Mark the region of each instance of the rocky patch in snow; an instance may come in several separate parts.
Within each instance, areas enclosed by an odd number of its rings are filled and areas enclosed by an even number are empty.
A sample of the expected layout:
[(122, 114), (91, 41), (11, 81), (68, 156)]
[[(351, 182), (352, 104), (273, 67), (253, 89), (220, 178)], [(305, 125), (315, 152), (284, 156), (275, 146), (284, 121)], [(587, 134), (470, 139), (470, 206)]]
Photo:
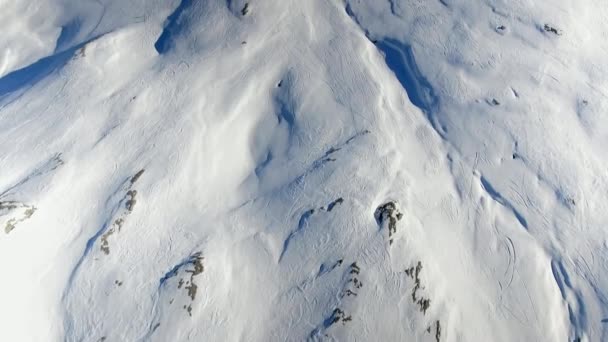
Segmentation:
[(136, 198), (137, 194), (137, 190), (131, 189), (144, 172), (143, 168), (133, 176), (131, 178), (127, 186), (128, 190), (120, 202), (118, 213), (111, 226), (100, 238), (101, 243), (100, 246), (100, 250), (106, 255), (110, 254), (110, 238), (115, 234), (120, 233), (127, 217), (133, 210), (137, 201)]
[(36, 210), (36, 207), (23, 203), (15, 201), (0, 201), (0, 222), (4, 222), (4, 230), (7, 235), (16, 228), (18, 224), (32, 217)]
[(388, 229), (388, 233), (389, 245), (392, 245), (394, 241), (394, 236), (397, 232), (397, 222), (401, 220), (404, 215), (398, 210), (396, 202), (391, 201), (382, 205), (377, 208), (374, 215), (379, 226), (384, 227), (385, 225)]

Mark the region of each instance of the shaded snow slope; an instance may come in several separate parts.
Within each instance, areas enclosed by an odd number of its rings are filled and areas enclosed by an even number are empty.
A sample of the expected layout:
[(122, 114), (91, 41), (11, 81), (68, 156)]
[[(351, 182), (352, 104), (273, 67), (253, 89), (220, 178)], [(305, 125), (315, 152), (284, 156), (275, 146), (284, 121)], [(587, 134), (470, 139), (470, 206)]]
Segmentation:
[(7, 279), (0, 287), (0, 338), (17, 341), (358, 340), (371, 341), (601, 341), (608, 338), (608, 255), (607, 86), (604, 60), (607, 6), (599, 2), (481, 1), (269, 1), (57, 1), (48, 0), (25, 5), (2, 2), (8, 35), (1, 36), (0, 78), (0, 265)]

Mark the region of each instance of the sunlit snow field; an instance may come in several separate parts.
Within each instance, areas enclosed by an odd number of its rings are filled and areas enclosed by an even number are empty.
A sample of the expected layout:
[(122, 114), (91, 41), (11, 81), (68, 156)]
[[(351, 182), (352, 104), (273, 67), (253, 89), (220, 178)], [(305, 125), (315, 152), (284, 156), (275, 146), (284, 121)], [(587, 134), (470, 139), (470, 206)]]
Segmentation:
[(608, 341), (608, 2), (597, 0), (247, 0), (0, 0), (0, 331), (2, 341)]

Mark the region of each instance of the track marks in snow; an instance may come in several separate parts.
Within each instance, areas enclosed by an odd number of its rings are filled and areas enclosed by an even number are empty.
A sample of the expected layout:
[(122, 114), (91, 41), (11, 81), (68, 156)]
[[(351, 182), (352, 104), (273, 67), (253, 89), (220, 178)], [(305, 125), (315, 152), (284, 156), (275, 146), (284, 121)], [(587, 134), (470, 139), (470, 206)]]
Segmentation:
[[(507, 237), (504, 237), (504, 245), (507, 250), (508, 256), (508, 263), (504, 273), (505, 280), (508, 278), (505, 288), (509, 288), (512, 284), (516, 269), (515, 270), (517, 259), (517, 255), (516, 251), (515, 246), (511, 238)], [(499, 282), (501, 288), (502, 290), (502, 284)]]

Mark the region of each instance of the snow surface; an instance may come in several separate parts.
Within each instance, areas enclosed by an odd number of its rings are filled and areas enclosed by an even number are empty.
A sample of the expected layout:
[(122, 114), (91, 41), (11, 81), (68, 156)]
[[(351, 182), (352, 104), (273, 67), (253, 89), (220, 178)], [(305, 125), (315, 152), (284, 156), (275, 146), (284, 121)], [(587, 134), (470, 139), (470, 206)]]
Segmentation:
[(608, 341), (608, 63), (608, 7), (605, 1), (409, 0), (227, 0), (133, 0), (0, 0), (0, 249), (0, 341), (300, 341), (304, 340), (415, 341)]

